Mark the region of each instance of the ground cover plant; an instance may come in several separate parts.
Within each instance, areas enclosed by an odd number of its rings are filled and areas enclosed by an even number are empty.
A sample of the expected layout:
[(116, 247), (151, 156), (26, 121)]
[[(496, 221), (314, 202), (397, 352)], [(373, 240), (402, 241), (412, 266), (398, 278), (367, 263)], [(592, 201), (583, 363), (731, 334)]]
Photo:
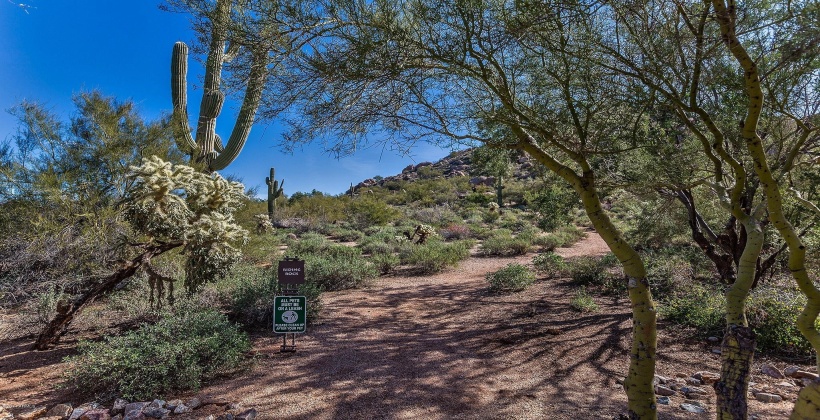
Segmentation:
[(486, 274), (486, 278), (490, 285), (490, 291), (501, 293), (516, 292), (524, 290), (535, 282), (535, 275), (529, 267), (515, 263), (510, 263), (505, 267), (495, 272)]

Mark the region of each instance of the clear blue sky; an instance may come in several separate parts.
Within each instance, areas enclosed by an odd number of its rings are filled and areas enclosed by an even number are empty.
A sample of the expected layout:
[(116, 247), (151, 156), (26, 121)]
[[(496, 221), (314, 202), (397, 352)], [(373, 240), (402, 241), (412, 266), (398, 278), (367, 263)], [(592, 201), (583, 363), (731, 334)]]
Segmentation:
[[(18, 122), (6, 111), (24, 99), (44, 103), (67, 121), (73, 111), (72, 94), (97, 89), (106, 95), (134, 101), (143, 117), (150, 120), (170, 111), (170, 56), (173, 44), (179, 40), (189, 42), (194, 38), (186, 15), (168, 13), (158, 10), (159, 0), (0, 0), (0, 139), (5, 139), (15, 131)], [(276, 124), (256, 124), (241, 155), (222, 173), (240, 176), (247, 187), (259, 186), (264, 193), (264, 180), (271, 166), (276, 167), (276, 178), (285, 180), (285, 193), (289, 195), (297, 191), (310, 191), (314, 189), (333, 194), (344, 192), (350, 185), (376, 175), (386, 176), (398, 173), (408, 164), (438, 160), (450, 152), (424, 143), (414, 149), (411, 156), (400, 156), (393, 152), (379, 148), (360, 150), (356, 155), (338, 160), (323, 152), (319, 145), (309, 146), (290, 155), (282, 153), (277, 146), (280, 140), (280, 131)], [(228, 104), (217, 124), (217, 132), (226, 139), (233, 125), (233, 114), (239, 107)], [(198, 81), (204, 73), (198, 63), (191, 59), (188, 78), (189, 83)], [(189, 88), (189, 106), (197, 106), (200, 92)], [(193, 108), (188, 110), (193, 119), (198, 110)], [(32, 7), (22, 8), (21, 3)]]

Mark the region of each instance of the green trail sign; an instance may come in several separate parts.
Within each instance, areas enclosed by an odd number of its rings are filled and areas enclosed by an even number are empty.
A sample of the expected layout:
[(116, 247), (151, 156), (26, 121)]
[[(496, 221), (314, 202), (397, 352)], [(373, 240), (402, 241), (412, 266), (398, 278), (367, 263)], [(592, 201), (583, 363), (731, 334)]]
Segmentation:
[(273, 329), (274, 333), (304, 333), (306, 330), (306, 296), (276, 296), (274, 303), (274, 310)]

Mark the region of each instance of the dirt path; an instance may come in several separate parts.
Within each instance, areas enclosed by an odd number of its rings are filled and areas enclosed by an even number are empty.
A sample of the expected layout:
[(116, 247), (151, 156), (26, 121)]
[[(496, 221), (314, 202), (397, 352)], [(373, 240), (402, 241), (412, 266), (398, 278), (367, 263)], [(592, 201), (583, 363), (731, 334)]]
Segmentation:
[[(281, 338), (268, 334), (256, 337), (253, 344), (258, 359), (249, 372), (204, 388), (200, 393), (222, 397), (258, 409), (262, 418), (291, 419), (609, 419), (626, 409), (626, 397), (617, 381), (627, 373), (630, 326), (629, 304), (627, 298), (595, 297), (600, 311), (581, 315), (568, 306), (575, 290), (565, 279), (541, 280), (524, 292), (508, 295), (488, 294), (485, 275), (512, 262), (528, 264), (533, 255), (511, 258), (470, 258), (455, 269), (430, 277), (383, 277), (366, 289), (323, 294), (325, 308), (322, 319), (297, 340), (297, 353), (280, 353)], [(703, 370), (718, 371), (719, 359), (706, 345), (662, 334), (657, 374), (671, 377)], [(562, 256), (599, 255), (608, 251), (597, 233), (593, 233), (571, 248), (556, 250)], [(661, 419), (714, 418), (714, 412), (698, 416), (680, 410), (683, 397), (673, 395), (671, 405), (658, 407)], [(752, 400), (750, 412), (764, 415), (760, 418), (785, 418), (792, 405), (788, 402), (763, 406)], [(15, 395), (0, 387), (0, 399)]]

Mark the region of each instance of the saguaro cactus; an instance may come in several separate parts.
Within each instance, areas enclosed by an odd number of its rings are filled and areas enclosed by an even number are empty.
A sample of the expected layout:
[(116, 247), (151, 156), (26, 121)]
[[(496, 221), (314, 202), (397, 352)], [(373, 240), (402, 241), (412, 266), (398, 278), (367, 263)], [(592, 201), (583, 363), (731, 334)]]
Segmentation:
[(268, 196), (267, 200), (268, 208), (268, 215), (270, 220), (273, 221), (276, 207), (275, 204), (275, 200), (282, 195), (283, 189), (284, 179), (280, 182), (275, 180), (275, 169), (271, 166), (269, 178), (267, 176), (265, 181), (268, 186)]
[(207, 171), (223, 170), (238, 156), (248, 137), (260, 104), (262, 92), (266, 81), (268, 51), (263, 47), (243, 45), (238, 48), (250, 48), (251, 54), (249, 76), (241, 107), (227, 144), (223, 146), (222, 140), (216, 133), (216, 120), (221, 111), (225, 97), (221, 89), (221, 76), (223, 63), (230, 61), (236, 50), (234, 44), (228, 49), (228, 38), (231, 13), (231, 0), (217, 0), (212, 17), (212, 31), (207, 60), (204, 66), (206, 70), (203, 87), (204, 92), (202, 97), (195, 138), (192, 134), (187, 109), (187, 64), (188, 46), (182, 42), (177, 42), (173, 48), (171, 68), (171, 84), (174, 119), (177, 125), (176, 140), (180, 148), (189, 153), (196, 162), (204, 162)]

